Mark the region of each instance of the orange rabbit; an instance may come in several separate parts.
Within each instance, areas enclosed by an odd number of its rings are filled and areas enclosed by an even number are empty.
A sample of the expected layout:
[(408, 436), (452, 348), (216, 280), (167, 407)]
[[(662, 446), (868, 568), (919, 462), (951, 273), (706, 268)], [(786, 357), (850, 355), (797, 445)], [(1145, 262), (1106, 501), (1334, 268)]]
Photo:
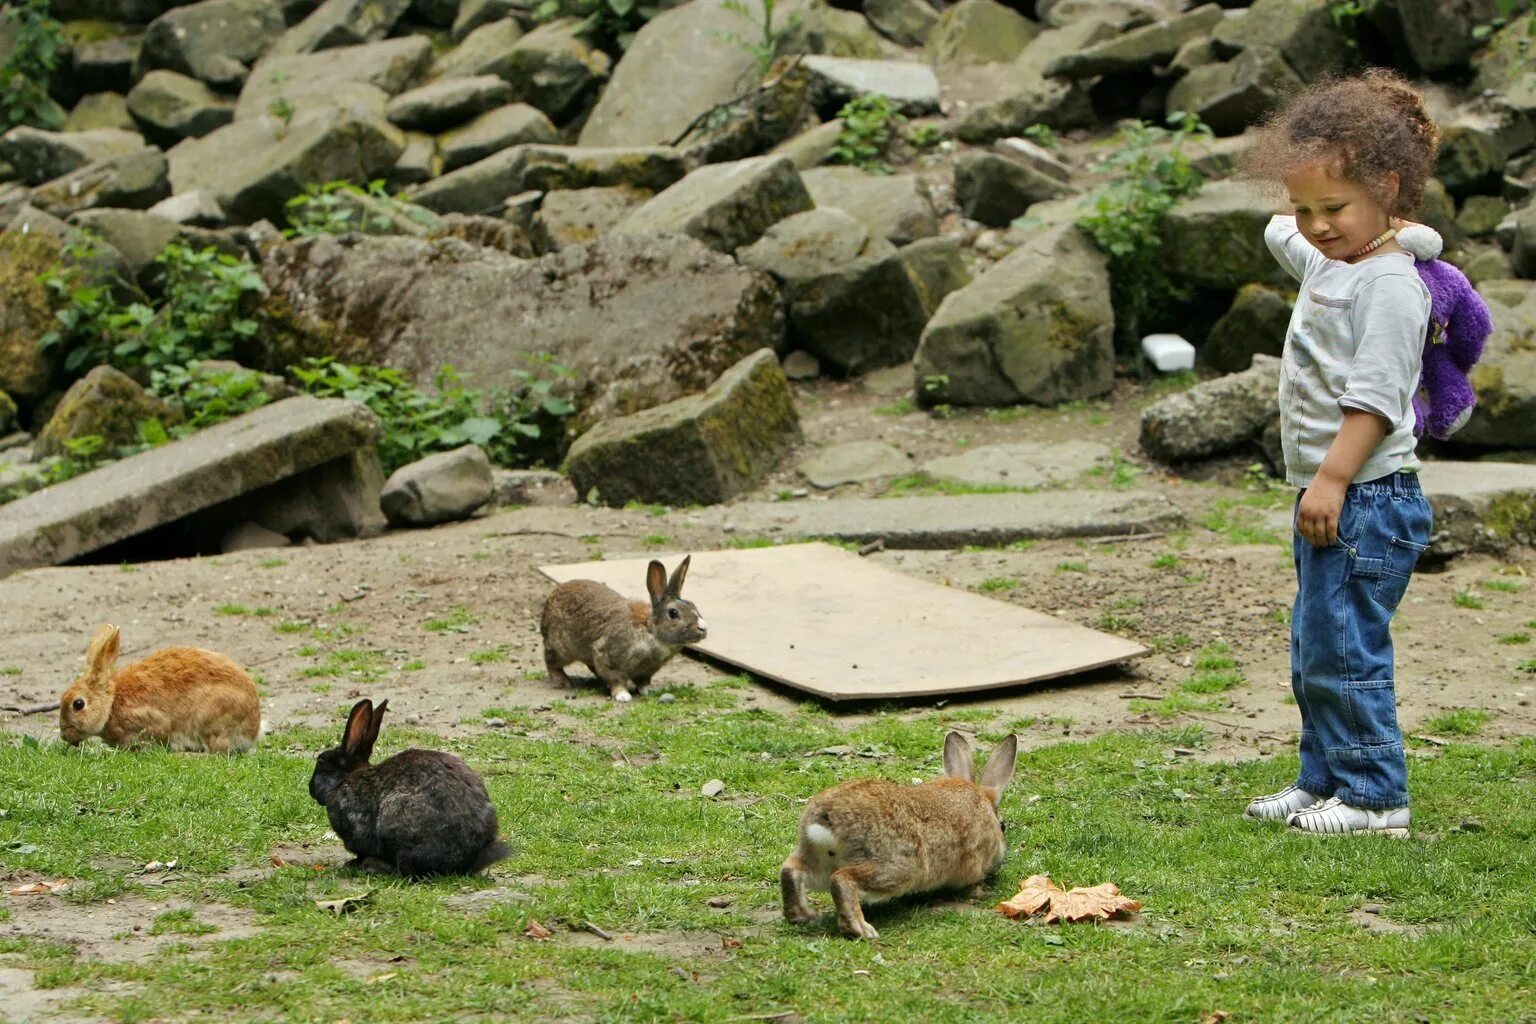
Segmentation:
[(65, 691), (60, 702), (60, 736), (73, 746), (92, 736), (100, 736), (108, 745), (120, 747), (157, 743), (178, 751), (243, 752), (253, 746), (263, 729), (256, 686), (243, 668), (224, 655), (192, 647), (170, 647), (113, 672), (120, 647), (120, 631), (115, 625), (101, 625), (88, 648), (86, 671)]

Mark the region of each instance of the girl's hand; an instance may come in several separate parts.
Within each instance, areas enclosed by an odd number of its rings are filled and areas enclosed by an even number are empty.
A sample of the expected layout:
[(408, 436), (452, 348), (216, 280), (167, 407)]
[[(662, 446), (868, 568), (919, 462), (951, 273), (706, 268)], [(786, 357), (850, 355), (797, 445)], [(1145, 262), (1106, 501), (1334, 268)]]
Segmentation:
[(1298, 506), (1296, 528), (1303, 538), (1316, 547), (1330, 547), (1337, 541), (1340, 516), (1346, 487), (1318, 477), (1305, 489)]

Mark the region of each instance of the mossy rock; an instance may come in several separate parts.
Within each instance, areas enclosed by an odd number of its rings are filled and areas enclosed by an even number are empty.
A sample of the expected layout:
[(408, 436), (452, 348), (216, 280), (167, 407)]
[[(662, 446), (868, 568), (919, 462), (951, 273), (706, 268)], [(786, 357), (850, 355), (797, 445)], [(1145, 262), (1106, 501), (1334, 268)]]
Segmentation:
[(1206, 184), (1200, 191), (1180, 201), (1165, 216), (1161, 230), (1161, 256), (1168, 273), (1176, 279), (1207, 288), (1233, 291), (1254, 281), (1283, 286), (1291, 280), (1270, 254), (1262, 235), (1274, 211), (1271, 203), (1241, 182), (1219, 181)]
[(0, 389), (0, 436), (9, 433), (17, 427), (18, 415), (18, 410), (15, 402), (4, 391)]
[(37, 438), (35, 453), (41, 457), (67, 454), (69, 441), (90, 436), (101, 436), (108, 450), (132, 444), (139, 439), (139, 424), (154, 419), (167, 426), (180, 422), (180, 414), (174, 407), (147, 392), (129, 376), (109, 366), (102, 365), (95, 368), (68, 389)]
[(1018, 12), (993, 0), (962, 0), (944, 11), (935, 27), (928, 32), (926, 39), (926, 53), (931, 63), (941, 66), (963, 65), (1013, 61), (1039, 34), (1040, 28)]
[(713, 504), (725, 501), (762, 481), (802, 434), (788, 383), (773, 351), (763, 348), (732, 366), (707, 391), (627, 416), (602, 422), (578, 439), (570, 451), (566, 469), (579, 494), (595, 492), (603, 503), (617, 507), (633, 500), (674, 505)]
[(41, 400), (49, 391), (56, 371), (56, 359), (38, 348), (43, 337), (56, 326), (53, 297), (39, 279), (41, 273), (58, 264), (62, 247), (58, 240), (45, 234), (8, 231), (0, 234), (0, 317), (0, 388), (25, 406)]
[(1207, 365), (1227, 373), (1247, 370), (1256, 354), (1279, 357), (1282, 352), (1291, 314), (1294, 295), (1260, 284), (1249, 284), (1240, 289), (1227, 312), (1215, 323), (1200, 350), (1201, 359)]

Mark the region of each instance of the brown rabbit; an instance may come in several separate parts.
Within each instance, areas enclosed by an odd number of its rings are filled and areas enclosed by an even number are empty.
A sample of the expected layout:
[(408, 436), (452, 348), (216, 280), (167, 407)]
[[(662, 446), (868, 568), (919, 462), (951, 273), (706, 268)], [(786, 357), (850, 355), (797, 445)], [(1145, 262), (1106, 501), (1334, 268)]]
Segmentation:
[(92, 736), (100, 736), (108, 745), (120, 747), (156, 743), (181, 751), (242, 752), (253, 746), (263, 729), (256, 686), (242, 667), (224, 655), (192, 647), (170, 647), (113, 672), (120, 647), (120, 631), (115, 625), (101, 625), (88, 648), (86, 671), (65, 691), (60, 702), (60, 736), (73, 746)]
[(882, 779), (854, 780), (828, 788), (809, 800), (800, 822), (798, 847), (780, 869), (784, 918), (797, 924), (818, 919), (806, 900), (805, 890), (831, 890), (841, 932), (851, 938), (878, 939), (878, 931), (865, 920), (859, 900), (874, 903), (909, 894), (976, 885), (1000, 866), (1006, 851), (998, 808), (1001, 793), (1013, 774), (1017, 753), (1017, 736), (1009, 735), (993, 752), (977, 785), (970, 746), (961, 734), (950, 731), (944, 743), (945, 778), (913, 786)]
[(619, 701), (631, 701), (633, 691), (644, 695), (654, 673), (684, 646), (706, 637), (706, 625), (693, 604), (679, 596), (692, 558), (686, 556), (668, 580), (662, 562), (650, 561), (646, 578), (650, 601), (630, 601), (606, 585), (590, 580), (574, 580), (558, 585), (544, 603), (540, 627), (549, 679), (558, 686), (571, 684), (563, 668), (580, 660), (609, 687), (612, 698)]

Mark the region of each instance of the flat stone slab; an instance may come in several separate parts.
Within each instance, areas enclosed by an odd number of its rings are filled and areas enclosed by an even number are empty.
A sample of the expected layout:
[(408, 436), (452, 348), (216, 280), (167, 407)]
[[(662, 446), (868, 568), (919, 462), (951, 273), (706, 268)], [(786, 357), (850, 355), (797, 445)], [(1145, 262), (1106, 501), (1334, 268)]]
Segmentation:
[(1112, 459), (1112, 449), (1107, 445), (1086, 441), (1065, 441), (1049, 443), (1020, 443), (981, 446), (962, 453), (933, 459), (921, 466), (922, 471), (937, 479), (965, 484), (1040, 487), (1073, 481), (1093, 470), (1107, 466)]
[(379, 420), (359, 402), (301, 396), (277, 402), (189, 437), (113, 463), (0, 507), (0, 578), (24, 569), (60, 564), (108, 545), (277, 482), (375, 443), (382, 432)]
[(1434, 513), (1434, 550), (1445, 557), (1464, 551), (1502, 551), (1512, 544), (1536, 544), (1536, 464), (1506, 462), (1434, 460), (1422, 463), (1419, 480)]
[[(832, 700), (908, 698), (1000, 688), (1078, 673), (1146, 654), (1144, 645), (1003, 601), (914, 578), (826, 544), (808, 543), (760, 549), (693, 553), (686, 593), (710, 622), (709, 636), (690, 648), (783, 684)], [(645, 574), (645, 559), (540, 567), (541, 572), (559, 582), (589, 577), (631, 594)], [(955, 640), (964, 637), (964, 656), (957, 656)]]
[(817, 452), (798, 466), (798, 472), (815, 487), (826, 489), (841, 485), (900, 475), (912, 471), (913, 464), (902, 452), (890, 445), (880, 441), (855, 441), (829, 446)]

